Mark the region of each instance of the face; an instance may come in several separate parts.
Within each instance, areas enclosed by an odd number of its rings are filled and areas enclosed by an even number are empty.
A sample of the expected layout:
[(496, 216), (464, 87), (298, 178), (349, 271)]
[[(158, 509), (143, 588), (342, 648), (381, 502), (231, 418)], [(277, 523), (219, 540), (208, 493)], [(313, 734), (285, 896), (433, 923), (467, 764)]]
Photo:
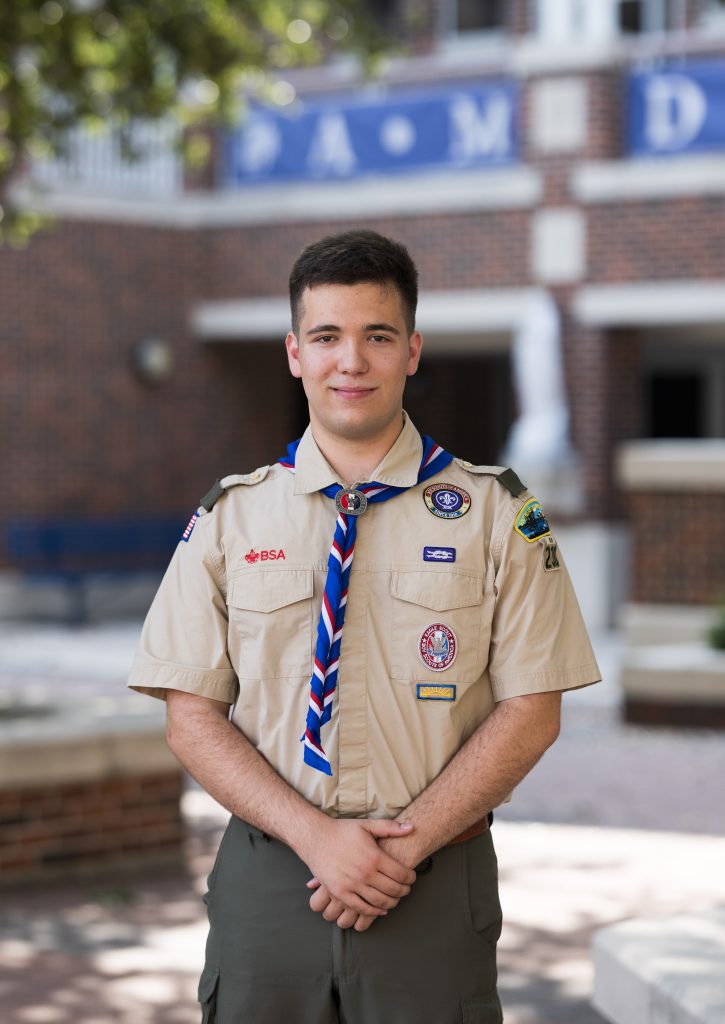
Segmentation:
[(351, 285), (328, 284), (305, 289), (300, 306), (298, 334), (289, 333), (285, 341), (292, 376), (301, 378), (309, 404), (311, 424), (319, 441), (323, 436), (348, 441), (375, 441), (392, 434), (391, 444), (400, 428), (405, 377), (416, 373), (422, 341), (419, 332), (408, 333), (400, 294), (393, 285), (363, 282)]

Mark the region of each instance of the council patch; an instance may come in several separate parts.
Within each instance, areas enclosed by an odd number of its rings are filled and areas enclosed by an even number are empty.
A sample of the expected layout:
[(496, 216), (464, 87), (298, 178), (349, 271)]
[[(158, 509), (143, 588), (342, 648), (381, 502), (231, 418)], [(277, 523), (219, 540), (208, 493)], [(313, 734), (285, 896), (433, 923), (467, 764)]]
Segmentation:
[(435, 483), (426, 488), (423, 495), (426, 506), (430, 512), (440, 518), (447, 519), (459, 518), (466, 514), (471, 504), (471, 498), (469, 493), (458, 486), (447, 483)]
[(455, 659), (457, 652), (457, 638), (452, 629), (443, 623), (434, 623), (427, 627), (421, 635), (418, 646), (419, 654), (425, 665), (433, 671), (443, 671), (450, 667)]
[(550, 527), (543, 511), (537, 499), (532, 498), (525, 503), (515, 523), (514, 528), (529, 544), (542, 537), (550, 534)]

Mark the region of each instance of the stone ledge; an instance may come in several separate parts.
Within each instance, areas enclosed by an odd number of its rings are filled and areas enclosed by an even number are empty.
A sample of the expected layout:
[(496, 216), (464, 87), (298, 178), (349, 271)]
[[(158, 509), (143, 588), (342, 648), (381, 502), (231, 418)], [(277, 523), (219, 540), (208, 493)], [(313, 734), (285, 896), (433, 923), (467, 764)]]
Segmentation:
[(616, 454), (616, 469), (618, 482), (626, 491), (643, 492), (656, 491), (680, 493), (697, 492), (713, 493), (725, 491), (725, 440), (713, 439), (690, 440), (634, 441), (622, 444)]
[(140, 701), (134, 696), (52, 700), (43, 695), (32, 701), (5, 693), (0, 703), (0, 790), (18, 789), (51, 784), (92, 781), (104, 778), (131, 776), (178, 770), (178, 764), (165, 743), (165, 708), (160, 704)]
[(612, 1024), (721, 1024), (725, 1019), (725, 974), (722, 968), (725, 957), (725, 907), (705, 913), (658, 919), (636, 919), (603, 929), (595, 935), (593, 943), (595, 978), (593, 1004)]

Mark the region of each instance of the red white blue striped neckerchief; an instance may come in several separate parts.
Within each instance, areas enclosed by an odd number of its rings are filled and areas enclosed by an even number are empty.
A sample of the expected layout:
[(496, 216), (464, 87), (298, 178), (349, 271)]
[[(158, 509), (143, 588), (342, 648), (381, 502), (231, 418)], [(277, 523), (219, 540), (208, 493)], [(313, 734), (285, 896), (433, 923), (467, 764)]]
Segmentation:
[[(310, 683), (310, 697), (303, 740), (304, 744), (304, 762), (319, 771), (332, 776), (332, 769), (321, 742), (321, 727), (331, 719), (333, 694), (336, 690), (342, 637), (350, 574), (353, 558), (358, 517), (338, 512), (330, 553), (319, 622), (313, 671)], [(429, 436), (422, 436), (423, 454), (418, 475), (417, 483), (424, 481), (447, 467), (452, 460), (452, 455), (440, 447)], [(355, 486), (367, 496), (368, 504), (386, 501), (410, 489), (372, 482)], [(301, 438), (288, 445), (287, 455), (279, 460), (281, 466), (294, 474), (297, 449)], [(321, 489), (321, 493), (334, 500), (337, 494), (344, 489), (337, 483)]]

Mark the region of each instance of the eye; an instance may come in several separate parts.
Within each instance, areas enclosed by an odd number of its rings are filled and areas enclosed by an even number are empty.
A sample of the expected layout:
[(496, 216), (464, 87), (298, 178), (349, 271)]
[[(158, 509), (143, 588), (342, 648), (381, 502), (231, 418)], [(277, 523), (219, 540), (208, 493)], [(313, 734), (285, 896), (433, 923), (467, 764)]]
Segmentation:
[(321, 335), (312, 339), (316, 342), (326, 344), (331, 342), (335, 340), (335, 335)]
[(383, 342), (388, 342), (391, 340), (388, 336), (379, 334), (375, 334), (370, 336), (370, 340), (378, 343)]

